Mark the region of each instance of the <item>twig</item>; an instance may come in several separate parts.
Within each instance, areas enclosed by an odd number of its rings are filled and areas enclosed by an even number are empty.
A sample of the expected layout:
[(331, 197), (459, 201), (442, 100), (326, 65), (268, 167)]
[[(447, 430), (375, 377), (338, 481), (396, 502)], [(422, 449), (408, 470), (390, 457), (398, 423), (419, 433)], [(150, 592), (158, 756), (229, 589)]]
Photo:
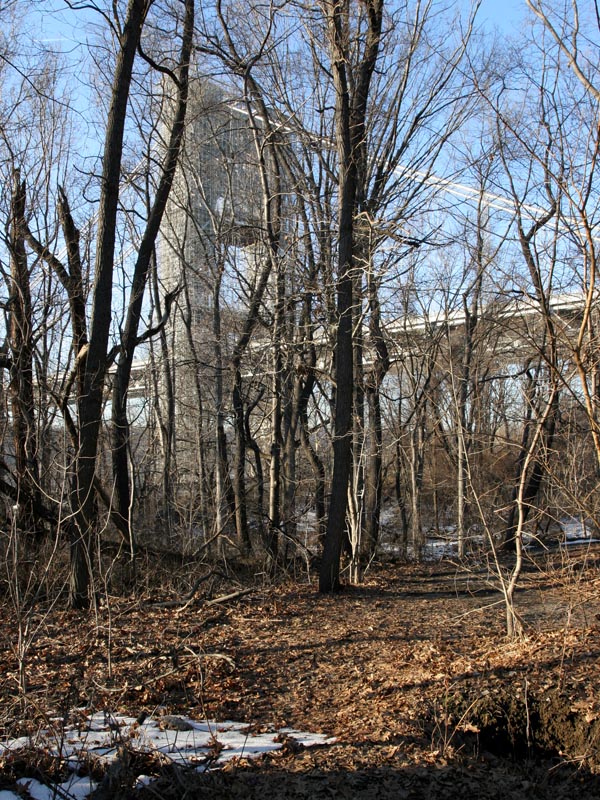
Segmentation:
[(221, 596), (205, 602), (204, 605), (208, 607), (214, 605), (227, 602), (249, 594), (254, 592), (257, 590), (254, 588), (249, 588), (230, 593), (230, 594)]
[(453, 622), (460, 620), (473, 614), (480, 613), (488, 609), (504, 603), (504, 599), (503, 599), (481, 606), (476, 607), (478, 608), (471, 609), (458, 615), (452, 617), (451, 620)]
[(185, 608), (193, 601), (199, 589), (200, 585), (215, 573), (211, 570), (208, 573), (197, 579), (189, 593), (183, 598), (177, 600), (159, 601), (153, 603), (152, 605), (159, 608), (175, 608), (181, 606)]
[[(143, 681), (132, 686), (126, 682), (124, 686), (112, 688), (101, 685), (94, 679), (92, 679), (95, 686), (103, 692), (111, 694), (117, 694), (133, 688), (136, 691), (151, 685), (163, 679), (171, 676), (190, 666), (193, 660), (193, 658), (160, 675), (145, 681)], [(200, 653), (193, 656), (194, 659), (213, 659), (226, 661), (232, 668), (235, 668), (235, 660), (226, 654), (216, 653)]]

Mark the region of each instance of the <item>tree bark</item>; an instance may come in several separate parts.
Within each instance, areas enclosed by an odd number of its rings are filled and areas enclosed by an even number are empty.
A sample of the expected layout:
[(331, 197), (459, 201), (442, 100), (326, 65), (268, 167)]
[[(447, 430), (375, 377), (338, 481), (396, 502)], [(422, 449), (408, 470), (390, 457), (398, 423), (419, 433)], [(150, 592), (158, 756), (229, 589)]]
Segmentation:
[(150, 0), (129, 0), (124, 27), (120, 37), (120, 47), (117, 57), (105, 138), (99, 209), (94, 282), (89, 343), (86, 357), (79, 360), (82, 390), (77, 399), (79, 441), (75, 459), (73, 488), (71, 501), (74, 514), (75, 531), (71, 544), (71, 562), (69, 592), (69, 605), (73, 608), (85, 609), (89, 607), (92, 578), (91, 546), (96, 516), (96, 499), (94, 484), (99, 435), (102, 416), (103, 395), (112, 309), (112, 286), (116, 229), (119, 200), (119, 188), (125, 123), (134, 62)]
[(32, 323), (33, 318), (28, 260), (25, 248), (25, 185), (17, 171), (13, 177), (13, 187), (11, 201), (10, 252), (10, 264), (11, 276), (8, 327), (10, 354), (10, 382), (9, 387), (15, 460), (16, 500), (14, 505), (16, 526), (23, 532), (38, 534), (42, 533), (35, 508), (41, 506), (41, 502), (33, 375), (33, 346)]
[(358, 183), (358, 170), (365, 144), (365, 127), (369, 90), (379, 51), (384, 0), (367, 0), (364, 5), (367, 18), (363, 53), (355, 74), (351, 73), (350, 41), (348, 29), (350, 5), (348, 0), (326, 1), (322, 6), (326, 17), (331, 59), (331, 66), (336, 96), (335, 126), (338, 157), (338, 208), (339, 214), (338, 247), (336, 364), (336, 397), (333, 450), (333, 471), (329, 512), (319, 579), (319, 591), (323, 593), (339, 590), (340, 584), (340, 557), (346, 529), (347, 496), (352, 460), (353, 344), (352, 320), (353, 316), (353, 271), (355, 267), (354, 228)]
[(172, 76), (177, 86), (177, 100), (166, 154), (159, 183), (139, 249), (134, 269), (132, 285), (124, 330), (121, 338), (120, 351), (114, 382), (112, 401), (113, 471), (116, 494), (117, 513), (126, 535), (132, 559), (134, 555), (134, 537), (130, 512), (132, 502), (128, 452), (129, 440), (129, 423), (127, 413), (127, 398), (135, 349), (138, 343), (138, 332), (141, 319), (143, 301), (155, 244), (173, 182), (182, 142), (187, 105), (189, 78), (189, 66), (192, 47), (194, 19), (194, 0), (186, 0), (184, 28), (177, 75)]

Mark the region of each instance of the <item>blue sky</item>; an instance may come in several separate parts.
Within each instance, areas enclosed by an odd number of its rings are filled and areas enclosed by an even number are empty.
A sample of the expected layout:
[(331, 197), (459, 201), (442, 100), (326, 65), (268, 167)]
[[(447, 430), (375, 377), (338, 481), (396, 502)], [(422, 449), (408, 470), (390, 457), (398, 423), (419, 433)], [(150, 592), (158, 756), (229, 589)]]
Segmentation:
[[(78, 10), (75, 15), (67, 9), (64, 0), (31, 0), (32, 17), (43, 20), (43, 29), (40, 38), (45, 39), (48, 46), (59, 45), (67, 49), (74, 39), (81, 41), (84, 35), (81, 23), (82, 18), (93, 18), (89, 11)], [(500, 31), (508, 33), (518, 30), (520, 21), (527, 12), (526, 0), (483, 0), (479, 14), (479, 22), (490, 28), (497, 27)], [(469, 0), (461, 0), (465, 6), (470, 5)], [(394, 0), (390, 0), (391, 7)], [(77, 20), (74, 27), (73, 20)]]
[(527, 13), (527, 7), (526, 0), (483, 0), (479, 14), (480, 23), (489, 28), (495, 27), (501, 32), (506, 34), (513, 33), (517, 31), (523, 18)]

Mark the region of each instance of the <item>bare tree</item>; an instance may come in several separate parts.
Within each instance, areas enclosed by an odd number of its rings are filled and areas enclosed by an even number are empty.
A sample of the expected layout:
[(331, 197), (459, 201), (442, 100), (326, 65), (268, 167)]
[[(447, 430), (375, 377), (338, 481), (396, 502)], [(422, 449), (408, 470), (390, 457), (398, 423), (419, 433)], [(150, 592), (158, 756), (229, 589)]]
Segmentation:
[[(101, 428), (106, 374), (110, 362), (109, 345), (112, 321), (112, 304), (124, 140), (136, 54), (142, 47), (142, 35), (152, 3), (144, 0), (130, 0), (123, 20), (116, 9), (112, 22), (112, 31), (117, 47), (105, 135), (95, 251), (94, 284), (89, 299), (83, 279), (80, 233), (72, 217), (66, 191), (59, 190), (58, 213), (66, 246), (67, 266), (52, 252), (52, 248), (35, 235), (22, 217), (24, 236), (32, 249), (55, 273), (69, 297), (74, 357), (72, 373), (63, 390), (61, 404), (73, 440), (74, 456), (71, 502), (74, 524), (72, 528), (70, 602), (73, 607), (88, 607), (92, 576), (92, 537), (96, 527), (96, 492), (111, 507), (110, 494), (102, 490), (98, 479), (96, 461)], [(175, 166), (182, 131), (186, 84), (193, 26), (193, 1), (186, 3), (186, 17), (177, 83), (180, 94), (180, 101), (154, 201), (140, 245), (134, 275), (128, 322), (124, 333), (122, 358), (119, 363), (116, 396), (116, 403), (122, 413), (134, 346), (138, 343), (137, 330), (146, 276)], [(119, 507), (120, 514), (112, 517), (129, 540), (128, 520)], [(76, 417), (72, 416), (68, 398), (75, 387)], [(126, 432), (127, 427), (121, 418), (114, 420), (120, 433)], [(119, 497), (129, 497), (128, 488), (120, 484)], [(91, 310), (89, 328), (87, 324), (86, 303), (88, 298)], [(116, 459), (122, 452), (123, 440), (118, 437)], [(122, 470), (116, 466), (117, 478), (122, 479)]]
[[(148, 219), (137, 251), (127, 312), (119, 346), (119, 354), (113, 386), (112, 411), (112, 424), (113, 446), (112, 455), (117, 509), (133, 558), (134, 550), (134, 541), (130, 518), (131, 494), (128, 459), (129, 428), (127, 414), (127, 395), (135, 350), (140, 344), (158, 332), (158, 328), (164, 324), (170, 311), (171, 297), (166, 298), (163, 317), (156, 326), (146, 331), (141, 337), (138, 333), (141, 319), (143, 302), (156, 241), (172, 185), (182, 143), (187, 105), (190, 61), (192, 49), (194, 25), (194, 0), (188, 0), (185, 5), (185, 14), (180, 52), (177, 65), (173, 68), (162, 65), (159, 72), (175, 86), (175, 97), (172, 114), (167, 115), (162, 104), (159, 110), (159, 120), (170, 117), (164, 158), (159, 170), (158, 182), (148, 210)], [(154, 67), (155, 63), (150, 55), (144, 54), (145, 59)]]
[[(359, 166), (365, 159), (365, 131), (370, 84), (378, 60), (383, 16), (383, 0), (368, 1), (358, 18), (352, 20), (349, 2), (328, 2), (321, 5), (326, 22), (330, 61), (335, 91), (336, 122), (335, 127), (338, 156), (338, 213), (339, 217), (337, 267), (337, 326), (335, 375), (336, 395), (331, 496), (318, 589), (323, 593), (339, 589), (340, 559), (346, 524), (347, 495), (352, 461), (352, 404), (354, 379), (353, 360), (353, 287), (356, 256), (354, 226), (358, 195)], [(358, 47), (358, 56), (351, 58), (351, 51)]]
[(33, 312), (30, 281), (30, 270), (25, 245), (25, 234), (22, 223), (25, 212), (25, 184), (17, 170), (14, 175), (11, 203), (11, 226), (9, 243), (11, 280), (8, 304), (10, 363), (10, 376), (9, 390), (11, 403), (15, 464), (16, 490), (16, 522), (18, 529), (28, 532), (40, 531), (37, 512), (42, 508), (35, 401), (34, 396), (34, 349)]
[(4, 84), (0, 107), (0, 167), (5, 185), (10, 188), (2, 202), (4, 248), (0, 257), (0, 271), (5, 283), (6, 296), (2, 304), (5, 320), (5, 339), (2, 349), (2, 369), (8, 370), (11, 410), (12, 448), (6, 441), (1, 464), (2, 476), (0, 487), (11, 503), (17, 528), (23, 532), (36, 533), (39, 544), (49, 526), (56, 523), (56, 490), (61, 484), (50, 477), (54, 444), (52, 431), (56, 413), (51, 395), (58, 376), (53, 373), (61, 359), (61, 343), (65, 331), (61, 316), (63, 305), (60, 287), (45, 268), (42, 254), (30, 246), (31, 228), (35, 228), (49, 238), (57, 236), (56, 221), (46, 208), (56, 197), (53, 184), (64, 175), (69, 129), (67, 117), (68, 98), (60, 84), (60, 64), (54, 59), (30, 50), (26, 56), (19, 48), (23, 37), (17, 25), (5, 61), (0, 61), (0, 76)]
[(564, 7), (556, 9), (537, 0), (527, 0), (527, 4), (551, 35), (565, 58), (569, 67), (587, 91), (595, 98), (596, 102), (600, 102), (600, 91), (597, 73), (597, 67), (590, 54), (595, 52), (596, 47), (590, 32), (594, 27), (600, 32), (600, 10), (596, 0), (588, 7), (580, 5), (576, 0), (569, 4), (570, 8), (566, 12)]

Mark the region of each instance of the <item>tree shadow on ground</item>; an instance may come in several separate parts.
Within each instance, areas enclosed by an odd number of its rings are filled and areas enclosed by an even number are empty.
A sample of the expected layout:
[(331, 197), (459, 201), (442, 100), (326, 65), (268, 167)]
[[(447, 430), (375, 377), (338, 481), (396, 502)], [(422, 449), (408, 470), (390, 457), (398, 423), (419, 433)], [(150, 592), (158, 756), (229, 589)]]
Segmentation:
[(146, 790), (137, 790), (136, 800), (183, 800), (189, 798), (220, 800), (239, 798), (250, 800), (328, 800), (332, 798), (361, 798), (377, 800), (452, 800), (466, 798), (477, 800), (521, 800), (528, 798), (543, 800), (597, 800), (600, 795), (600, 776), (555, 763), (538, 764), (530, 762), (517, 763), (487, 755), (481, 758), (467, 758), (458, 763), (443, 765), (397, 767), (391, 766), (362, 767), (357, 769), (317, 768), (302, 772), (279, 768), (275, 765), (253, 766), (200, 775), (194, 774), (166, 775)]

